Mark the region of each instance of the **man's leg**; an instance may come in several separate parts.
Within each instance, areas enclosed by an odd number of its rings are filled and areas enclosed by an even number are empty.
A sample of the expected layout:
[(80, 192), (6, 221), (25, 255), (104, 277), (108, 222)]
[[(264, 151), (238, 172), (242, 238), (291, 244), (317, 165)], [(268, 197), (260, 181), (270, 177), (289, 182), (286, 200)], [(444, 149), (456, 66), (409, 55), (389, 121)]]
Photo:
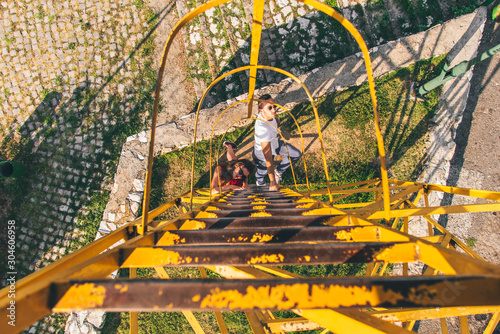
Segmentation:
[[(279, 142), (279, 147), (276, 153), (278, 155), (284, 155), (284, 159), (281, 162), (275, 169), (279, 174), (283, 174), (290, 166), (290, 160), (293, 164), (294, 163), (299, 160), (302, 155), (302, 153), (296, 148), (292, 145), (288, 143), (286, 145), (281, 139)], [(290, 157), (289, 159), (288, 155), (289, 153)], [(288, 151), (287, 153), (287, 149), (288, 147)]]
[(266, 163), (263, 153), (260, 151), (256, 151), (254, 150), (253, 154), (252, 154), (256, 168), (256, 172), (255, 174), (257, 181), (258, 184), (265, 184), (264, 177), (268, 174), (267, 170)]

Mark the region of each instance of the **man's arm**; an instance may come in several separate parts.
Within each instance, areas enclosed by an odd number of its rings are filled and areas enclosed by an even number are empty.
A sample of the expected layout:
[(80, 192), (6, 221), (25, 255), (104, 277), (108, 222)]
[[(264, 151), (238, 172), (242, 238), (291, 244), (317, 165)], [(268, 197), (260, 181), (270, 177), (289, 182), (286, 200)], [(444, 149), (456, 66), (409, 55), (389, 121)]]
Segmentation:
[(266, 166), (268, 174), (270, 181), (270, 186), (269, 190), (278, 190), (278, 186), (276, 182), (274, 171), (273, 158), (271, 146), (271, 142), (263, 142), (261, 143), (263, 152), (266, 162)]

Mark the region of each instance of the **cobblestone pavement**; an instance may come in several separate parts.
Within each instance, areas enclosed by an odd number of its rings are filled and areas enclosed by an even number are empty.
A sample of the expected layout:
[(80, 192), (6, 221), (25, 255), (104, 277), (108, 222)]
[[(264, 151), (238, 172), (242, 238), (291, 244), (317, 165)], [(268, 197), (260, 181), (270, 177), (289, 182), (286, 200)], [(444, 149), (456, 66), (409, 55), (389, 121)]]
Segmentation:
[[(154, 31), (156, 20), (153, 12), (148, 9), (142, 1), (123, 0), (118, 2), (73, 0), (67, 1), (35, 1), (0, 2), (0, 39), (1, 47), (0, 70), (0, 121), (1, 159), (21, 160), (27, 168), (25, 177), (17, 180), (11, 179), (2, 180), (0, 191), (3, 195), (10, 194), (18, 197), (6, 202), (6, 211), (13, 211), (16, 222), (18, 246), (17, 257), (19, 278), (54, 261), (94, 239), (98, 226), (89, 226), (89, 222), (102, 210), (95, 204), (110, 192), (101, 190), (107, 187), (108, 177), (112, 177), (125, 138), (146, 128), (156, 71), (150, 67), (155, 45), (152, 39), (147, 39)], [(40, 321), (29, 332), (55, 332), (60, 326), (61, 316)]]

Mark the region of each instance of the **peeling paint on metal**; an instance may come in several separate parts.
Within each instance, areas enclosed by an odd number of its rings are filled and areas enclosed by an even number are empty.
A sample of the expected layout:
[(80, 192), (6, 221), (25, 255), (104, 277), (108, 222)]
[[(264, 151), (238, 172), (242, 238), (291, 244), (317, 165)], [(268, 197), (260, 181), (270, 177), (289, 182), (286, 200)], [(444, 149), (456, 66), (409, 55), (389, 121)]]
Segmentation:
[(197, 263), (199, 258), (194, 259), (188, 256), (184, 258), (177, 252), (169, 250), (165, 250), (160, 248), (154, 248), (149, 250), (148, 255), (148, 262), (155, 263), (159, 263), (157, 264), (161, 265), (183, 264), (192, 262)]
[(206, 209), (206, 211), (219, 211), (220, 209), (216, 207), (212, 206), (208, 206)]
[(258, 257), (252, 257), (250, 261), (247, 262), (250, 264), (269, 263), (279, 263), (283, 262), (284, 258), (285, 257), (281, 254), (263, 254), (262, 256)]
[(306, 204), (297, 205), (296, 208), (309, 208), (315, 205), (313, 204), (315, 203), (304, 203)]
[(202, 211), (198, 213), (195, 218), (216, 218), (218, 217), (217, 214), (216, 214), (212, 212), (208, 212)]
[(241, 235), (237, 238), (231, 238), (227, 239), (227, 242), (243, 242), (248, 240), (248, 237), (245, 237)]
[(181, 227), (180, 230), (195, 230), (204, 229), (206, 226), (207, 225), (203, 222), (195, 220), (188, 220), (184, 222)]
[(253, 206), (252, 209), (255, 210), (263, 210), (267, 207), (265, 205), (261, 205), (259, 206)]
[(273, 215), (269, 213), (264, 211), (258, 211), (260, 212), (255, 212), (250, 215), (250, 217), (266, 217), (271, 216)]
[(242, 293), (237, 290), (221, 290), (217, 288), (203, 298), (200, 305), (203, 308), (215, 308), (244, 309), (254, 308), (259, 309), (267, 308), (284, 309), (298, 308), (299, 309), (348, 307), (349, 306), (362, 304), (371, 305), (377, 305), (381, 303), (389, 303), (394, 304), (398, 301), (404, 298), (400, 293), (377, 287), (373, 287), (369, 289), (367, 287), (330, 285), (332, 286), (302, 284), (298, 283), (293, 285), (261, 286), (256, 288), (252, 286), (247, 287), (246, 292)]
[(262, 235), (259, 233), (255, 233), (250, 241), (251, 242), (266, 242), (272, 240), (273, 236), (274, 235), (270, 235), (266, 234)]
[(298, 200), (294, 201), (297, 203), (309, 202), (313, 203), (316, 202), (312, 199), (304, 197), (305, 198), (302, 198)]
[(159, 241), (158, 244), (165, 245), (172, 245), (181, 243), (185, 243), (185, 238), (182, 239), (176, 234), (166, 231), (162, 236)]
[(78, 310), (90, 308), (101, 307), (103, 304), (106, 297), (106, 289), (102, 286), (97, 286), (93, 283), (86, 283), (84, 284), (76, 284), (71, 287), (59, 301), (59, 304), (64, 305), (64, 309), (73, 309)]
[(123, 285), (119, 284), (115, 284), (114, 288), (117, 290), (121, 290), (118, 292), (123, 293), (128, 291), (128, 285), (121, 286)]
[(266, 204), (270, 204), (270, 203), (264, 200), (260, 201), (254, 201), (250, 204), (253, 205), (257, 205)]

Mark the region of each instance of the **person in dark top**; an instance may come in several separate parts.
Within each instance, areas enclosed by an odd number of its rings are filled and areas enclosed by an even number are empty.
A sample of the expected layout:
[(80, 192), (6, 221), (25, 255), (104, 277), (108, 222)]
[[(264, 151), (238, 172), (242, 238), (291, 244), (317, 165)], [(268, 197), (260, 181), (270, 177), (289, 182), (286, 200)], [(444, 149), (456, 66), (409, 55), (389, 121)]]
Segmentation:
[(230, 190), (242, 190), (248, 188), (248, 176), (252, 173), (254, 173), (255, 167), (253, 163), (246, 159), (237, 159), (234, 151), (237, 147), (236, 144), (227, 141), (223, 143), (227, 150), (227, 156), (228, 162), (220, 165), (216, 169), (211, 184), (211, 190), (212, 194), (216, 194), (220, 191), (222, 192)]

